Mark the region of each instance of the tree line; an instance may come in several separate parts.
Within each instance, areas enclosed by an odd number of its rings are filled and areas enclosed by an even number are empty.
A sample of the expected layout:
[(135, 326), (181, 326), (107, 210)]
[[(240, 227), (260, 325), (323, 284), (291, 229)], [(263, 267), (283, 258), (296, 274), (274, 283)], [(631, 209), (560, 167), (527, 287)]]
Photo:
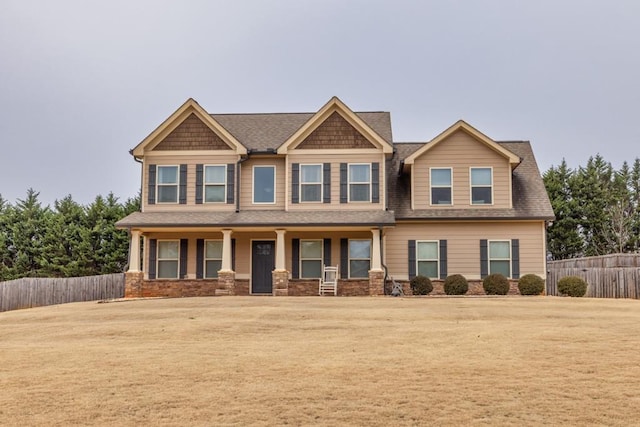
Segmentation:
[(39, 193), (32, 189), (28, 189), (25, 199), (10, 204), (0, 196), (0, 281), (12, 280), (24, 277), (72, 277), (116, 273), (124, 270), (128, 262), (129, 239), (126, 231), (115, 229), (115, 223), (127, 215), (140, 209), (140, 197), (128, 199), (122, 203), (111, 193), (105, 197), (97, 196), (93, 202), (86, 206), (80, 205), (69, 195), (61, 200), (56, 200), (53, 207), (45, 206), (38, 200)]

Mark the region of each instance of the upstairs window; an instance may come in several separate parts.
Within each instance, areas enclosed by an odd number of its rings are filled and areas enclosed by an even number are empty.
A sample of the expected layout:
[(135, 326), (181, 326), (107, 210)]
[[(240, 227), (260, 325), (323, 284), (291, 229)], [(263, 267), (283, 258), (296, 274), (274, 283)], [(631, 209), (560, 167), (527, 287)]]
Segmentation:
[(178, 203), (178, 166), (157, 166), (157, 180), (156, 184), (157, 191), (157, 195), (156, 199), (158, 203)]
[(511, 241), (507, 240), (505, 241), (489, 241), (489, 274), (499, 273), (508, 278), (511, 277)]
[(322, 186), (323, 182), (322, 164), (315, 165), (300, 165), (300, 202), (322, 202)]
[(218, 278), (218, 272), (221, 268), (222, 262), (222, 258), (223, 242), (219, 240), (205, 240), (204, 260), (204, 264), (205, 278)]
[(433, 279), (439, 278), (439, 241), (416, 241), (416, 250), (417, 274)]
[(475, 205), (486, 204), (492, 204), (492, 168), (470, 168), (470, 175), (471, 197), (471, 203)]
[(322, 277), (323, 253), (323, 240), (300, 240), (300, 278), (318, 278)]
[(430, 171), (431, 195), (431, 205), (452, 205), (452, 172), (451, 168), (432, 168)]
[(226, 165), (208, 165), (204, 167), (204, 201), (207, 203), (226, 203), (226, 194), (227, 182), (226, 184), (227, 169)]
[(371, 164), (348, 164), (348, 178), (349, 200), (351, 202), (371, 202)]
[(253, 166), (253, 204), (275, 204), (275, 166)]
[(172, 240), (170, 241), (158, 241), (157, 245), (157, 278), (162, 279), (174, 279), (178, 278), (179, 254), (179, 240)]

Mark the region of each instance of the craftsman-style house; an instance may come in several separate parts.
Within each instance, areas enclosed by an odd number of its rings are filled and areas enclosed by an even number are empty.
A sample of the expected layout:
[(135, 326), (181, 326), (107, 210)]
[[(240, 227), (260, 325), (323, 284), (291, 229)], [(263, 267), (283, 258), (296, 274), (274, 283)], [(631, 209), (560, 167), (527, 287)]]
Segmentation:
[(250, 114), (210, 114), (191, 98), (130, 152), (142, 166), (142, 208), (116, 224), (131, 233), (130, 263), (126, 278), (126, 296), (184, 296), (230, 294), (316, 295), (323, 266), (339, 266), (338, 295), (383, 295), (386, 277), (405, 282), (419, 273), (437, 282), (452, 274), (462, 274), (472, 282), (497, 271), (515, 281), (523, 274), (533, 273), (545, 278), (546, 261), (546, 224), (554, 215), (529, 143), (524, 141), (496, 142), (461, 120), (430, 141), (421, 143), (394, 143), (389, 112), (354, 112), (335, 96), (316, 113)]

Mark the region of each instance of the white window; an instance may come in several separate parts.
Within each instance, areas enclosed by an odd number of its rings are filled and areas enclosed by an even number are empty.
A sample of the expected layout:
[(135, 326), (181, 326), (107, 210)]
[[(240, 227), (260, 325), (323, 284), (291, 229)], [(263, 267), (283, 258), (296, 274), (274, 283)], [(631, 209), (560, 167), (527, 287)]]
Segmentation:
[(179, 263), (179, 240), (174, 240), (168, 241), (158, 241), (157, 246), (157, 278), (164, 279), (178, 279)]
[(439, 241), (416, 241), (416, 250), (417, 274), (430, 278), (439, 278)]
[(218, 272), (221, 268), (222, 262), (222, 250), (223, 242), (219, 240), (206, 240), (205, 242), (204, 261), (205, 265), (204, 266), (205, 278), (218, 278)]
[(227, 174), (226, 165), (207, 165), (204, 169), (204, 201), (207, 203), (226, 203), (226, 178)]
[(275, 204), (275, 166), (253, 166), (253, 204)]
[(492, 168), (487, 167), (483, 168), (470, 168), (471, 204), (492, 204)]
[(157, 197), (156, 199), (158, 203), (178, 203), (178, 166), (157, 166), (157, 180), (156, 185)]
[(505, 241), (489, 241), (489, 274), (500, 273), (508, 278), (511, 277), (511, 241), (507, 240)]
[(322, 199), (322, 165), (300, 165), (300, 198), (301, 202), (320, 202)]
[(350, 239), (348, 248), (349, 254), (349, 278), (366, 278), (370, 269), (371, 255), (371, 240), (362, 240)]
[(349, 202), (367, 202), (371, 201), (371, 164), (348, 164), (348, 180)]
[(452, 168), (431, 168), (430, 171), (431, 197), (431, 205), (452, 205)]
[(323, 240), (300, 240), (300, 278), (319, 278), (322, 276), (323, 254)]

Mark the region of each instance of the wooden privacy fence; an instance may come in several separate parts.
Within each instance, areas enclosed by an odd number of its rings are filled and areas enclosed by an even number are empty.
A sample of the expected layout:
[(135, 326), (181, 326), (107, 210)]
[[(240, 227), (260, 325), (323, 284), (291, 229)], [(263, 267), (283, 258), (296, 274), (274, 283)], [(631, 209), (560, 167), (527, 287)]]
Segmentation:
[(6, 282), (0, 282), (0, 312), (18, 309), (74, 302), (120, 298), (124, 297), (124, 273), (72, 278), (24, 278)]
[(588, 285), (586, 296), (600, 298), (629, 298), (640, 299), (640, 254), (616, 254), (603, 256), (580, 258), (548, 262), (548, 271), (546, 283), (548, 295), (558, 295), (557, 286), (558, 280), (566, 276), (578, 276), (585, 280)]

